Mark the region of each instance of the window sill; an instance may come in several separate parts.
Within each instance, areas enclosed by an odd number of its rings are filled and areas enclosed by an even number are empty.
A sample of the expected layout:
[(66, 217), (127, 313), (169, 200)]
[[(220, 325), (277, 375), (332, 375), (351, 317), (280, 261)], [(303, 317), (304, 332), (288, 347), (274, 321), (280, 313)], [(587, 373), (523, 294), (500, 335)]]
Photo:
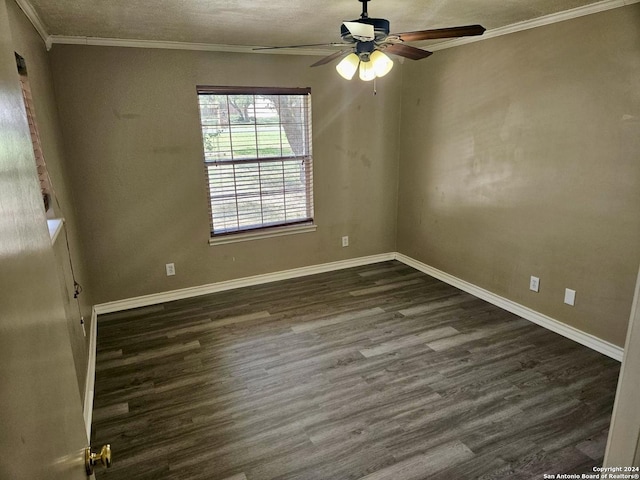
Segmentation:
[(209, 243), (211, 245), (220, 245), (255, 240), (274, 237), (304, 233), (313, 232), (317, 230), (317, 225), (311, 224), (312, 225), (290, 226), (254, 232), (250, 232), (225, 236), (210, 238)]
[(48, 219), (47, 222), (49, 233), (51, 239), (51, 243), (54, 244), (62, 228), (65, 219), (59, 218), (55, 219)]

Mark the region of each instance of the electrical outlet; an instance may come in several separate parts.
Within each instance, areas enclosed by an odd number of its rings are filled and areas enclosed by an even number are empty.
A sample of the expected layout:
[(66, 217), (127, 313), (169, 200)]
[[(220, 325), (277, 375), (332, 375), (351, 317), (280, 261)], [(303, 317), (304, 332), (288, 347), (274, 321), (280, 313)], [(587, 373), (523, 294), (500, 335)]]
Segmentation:
[(171, 276), (175, 275), (175, 264), (173, 263), (170, 263), (166, 264), (166, 274), (167, 276)]
[(342, 239), (342, 247), (348, 247), (349, 245), (349, 237), (347, 236), (343, 236)]
[(575, 301), (576, 291), (571, 289), (566, 288), (565, 290), (564, 303), (573, 306), (575, 305)]
[(539, 286), (540, 280), (538, 277), (532, 276), (530, 278), (530, 290), (535, 292), (539, 292)]

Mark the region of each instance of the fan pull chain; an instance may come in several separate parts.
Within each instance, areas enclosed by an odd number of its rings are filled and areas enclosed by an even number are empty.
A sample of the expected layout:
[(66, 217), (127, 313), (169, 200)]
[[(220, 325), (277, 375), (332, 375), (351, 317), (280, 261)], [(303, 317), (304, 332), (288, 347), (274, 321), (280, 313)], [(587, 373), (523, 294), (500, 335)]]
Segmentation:
[(374, 78), (373, 81), (373, 95), (376, 96), (377, 94), (377, 86), (376, 84), (377, 78)]

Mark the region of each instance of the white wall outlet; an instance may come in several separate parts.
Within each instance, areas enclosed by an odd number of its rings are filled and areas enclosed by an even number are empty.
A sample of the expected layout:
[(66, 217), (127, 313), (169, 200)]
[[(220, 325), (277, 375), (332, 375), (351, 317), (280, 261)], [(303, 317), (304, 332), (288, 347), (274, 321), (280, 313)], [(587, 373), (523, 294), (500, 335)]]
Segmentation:
[(342, 239), (342, 247), (348, 247), (349, 245), (349, 237), (347, 236), (343, 236)]
[(173, 263), (170, 263), (166, 264), (166, 274), (167, 276), (171, 276), (175, 275), (175, 264)]
[(575, 301), (576, 291), (571, 289), (566, 288), (565, 290), (564, 303), (573, 306), (575, 305)]
[(530, 290), (535, 292), (539, 292), (539, 285), (540, 281), (539, 277), (533, 276), (531, 276), (530, 279)]

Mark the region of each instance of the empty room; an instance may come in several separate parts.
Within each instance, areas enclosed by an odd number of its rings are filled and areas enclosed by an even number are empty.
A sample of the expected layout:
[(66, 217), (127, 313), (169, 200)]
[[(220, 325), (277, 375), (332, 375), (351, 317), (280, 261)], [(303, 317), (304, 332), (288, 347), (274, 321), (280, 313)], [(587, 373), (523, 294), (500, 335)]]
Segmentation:
[(341, 0), (332, 2), (211, 0), (159, 1), (0, 0), (0, 451), (0, 479), (352, 480), (640, 478), (640, 143), (640, 2), (636, 0), (495, 1)]

